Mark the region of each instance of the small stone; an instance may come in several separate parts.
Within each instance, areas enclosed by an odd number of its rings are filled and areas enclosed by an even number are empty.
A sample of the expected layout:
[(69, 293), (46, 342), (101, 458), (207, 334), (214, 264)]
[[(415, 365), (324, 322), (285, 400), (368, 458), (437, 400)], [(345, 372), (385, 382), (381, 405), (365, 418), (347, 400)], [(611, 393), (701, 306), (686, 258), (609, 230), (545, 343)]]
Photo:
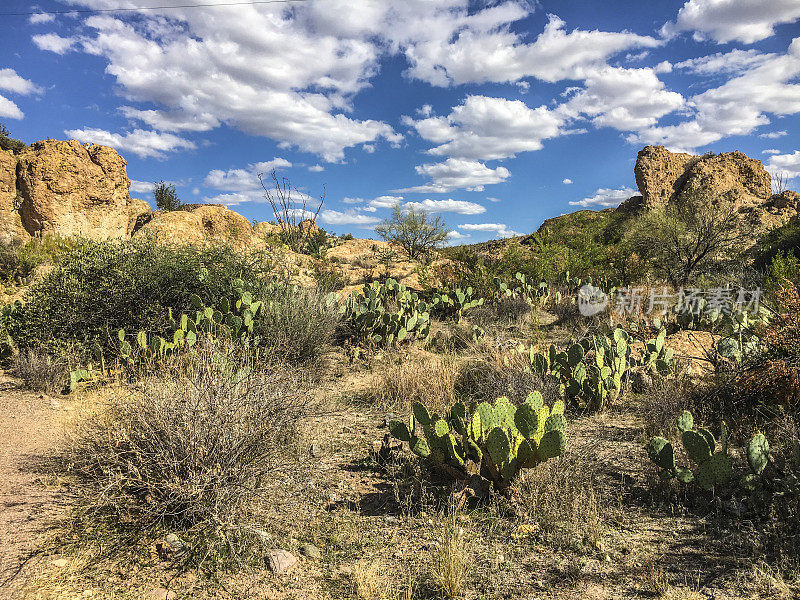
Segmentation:
[(62, 406), (61, 405), (57, 400), (53, 398), (49, 398), (50, 407), (53, 409), (58, 409)]
[(312, 444), (309, 449), (309, 453), (312, 458), (318, 458), (322, 456), (322, 451), (319, 445), (315, 444)]
[(177, 594), (173, 591), (161, 587), (152, 589), (147, 595), (147, 598), (154, 600), (170, 600), (175, 598)]
[(297, 564), (297, 558), (288, 551), (280, 549), (275, 549), (268, 552), (266, 559), (268, 568), (275, 574), (282, 574), (292, 569)]
[(57, 568), (62, 568), (66, 566), (69, 562), (66, 558), (61, 558), (53, 560), (51, 564)]
[(183, 551), (186, 547), (185, 543), (178, 535), (174, 533), (170, 533), (165, 537), (165, 541), (168, 546), (173, 550), (177, 552)]
[(299, 551), (302, 555), (306, 557), (314, 560), (318, 560), (322, 558), (322, 554), (320, 550), (315, 545), (311, 544), (304, 544), (299, 547)]

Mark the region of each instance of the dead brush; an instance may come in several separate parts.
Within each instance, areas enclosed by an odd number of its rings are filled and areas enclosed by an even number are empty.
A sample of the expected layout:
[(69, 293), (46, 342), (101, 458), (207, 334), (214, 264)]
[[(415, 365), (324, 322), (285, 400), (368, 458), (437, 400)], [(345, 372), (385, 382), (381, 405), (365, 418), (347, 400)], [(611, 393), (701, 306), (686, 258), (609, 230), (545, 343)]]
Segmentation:
[(468, 362), (461, 367), (455, 386), (456, 392), (465, 397), (479, 402), (484, 400), (491, 401), (502, 396), (506, 396), (517, 404), (522, 403), (530, 392), (537, 390), (541, 392), (546, 404), (551, 405), (558, 397), (558, 386), (554, 379), (538, 375), (525, 368), (523, 357), (512, 353), (507, 361), (500, 354), (487, 354), (482, 357)]
[(451, 600), (462, 596), (470, 575), (475, 566), (475, 562), (473, 544), (469, 539), (464, 528), (457, 524), (457, 518), (458, 511), (456, 510), (444, 520), (440, 534), (432, 547), (429, 568), (429, 576), (434, 586), (442, 596)]
[(402, 414), (408, 414), (415, 402), (422, 402), (432, 410), (441, 411), (452, 405), (456, 401), (455, 390), (455, 383), (458, 376), (458, 366), (454, 356), (446, 354), (438, 356), (428, 356), (410, 357), (390, 366), (378, 376), (371, 398), (372, 402), (383, 409), (396, 411)]
[(256, 364), (245, 348), (208, 341), (193, 354), (166, 365), (163, 371), (145, 379), (130, 394), (113, 398), (105, 409), (92, 414), (78, 427), (68, 453), (73, 472), (77, 474), (100, 512), (116, 514), (118, 519), (141, 527), (162, 526), (184, 531), (188, 539), (196, 538), (200, 555), (210, 554), (215, 548), (234, 558), (252, 542), (253, 502), (265, 495), (270, 478), (289, 463), (287, 448), (295, 436), (299, 422), (315, 412), (303, 377), (295, 370), (273, 364)]
[(525, 470), (518, 483), (514, 498), (522, 513), (534, 522), (543, 541), (557, 548), (575, 548), (586, 544), (598, 551), (604, 535), (604, 523), (611, 520), (611, 505), (599, 497), (597, 492), (600, 469), (594, 449), (586, 446), (571, 448), (562, 458), (541, 464), (534, 469)]
[(26, 387), (34, 391), (44, 392), (51, 395), (60, 394), (68, 381), (69, 369), (65, 360), (36, 349), (26, 349), (18, 353), (13, 360), (12, 373), (24, 381)]

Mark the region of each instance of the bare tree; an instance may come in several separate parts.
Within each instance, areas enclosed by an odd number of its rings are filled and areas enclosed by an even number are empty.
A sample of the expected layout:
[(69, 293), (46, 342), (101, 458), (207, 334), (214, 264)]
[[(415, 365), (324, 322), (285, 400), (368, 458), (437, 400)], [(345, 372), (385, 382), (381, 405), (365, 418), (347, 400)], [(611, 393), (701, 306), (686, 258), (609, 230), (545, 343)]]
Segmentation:
[(685, 285), (698, 273), (713, 266), (715, 262), (731, 259), (738, 252), (742, 250), (748, 236), (733, 203), (721, 198), (712, 198), (707, 195), (697, 195), (673, 202), (664, 207), (645, 214), (630, 234), (633, 248), (643, 257), (648, 258), (655, 270), (676, 286)]
[(407, 253), (410, 259), (417, 259), (423, 257), (446, 240), (449, 232), (441, 216), (432, 217), (423, 210), (416, 210), (412, 207), (403, 210), (396, 204), (391, 218), (385, 220), (374, 229), (384, 240), (399, 244)]
[(776, 195), (786, 191), (787, 187), (787, 181), (788, 179), (785, 173), (781, 172), (774, 174), (771, 181), (773, 194)]
[(279, 177), (274, 169), (271, 173), (272, 182), (271, 186), (265, 181), (262, 173), (258, 173), (258, 178), (265, 192), (265, 196), (272, 208), (276, 220), (281, 229), (281, 238), (293, 251), (300, 252), (304, 249), (308, 240), (313, 236), (316, 229), (316, 219), (324, 203), (325, 197), (325, 186), (313, 213), (308, 208), (308, 203), (311, 198), (293, 187), (287, 177)]

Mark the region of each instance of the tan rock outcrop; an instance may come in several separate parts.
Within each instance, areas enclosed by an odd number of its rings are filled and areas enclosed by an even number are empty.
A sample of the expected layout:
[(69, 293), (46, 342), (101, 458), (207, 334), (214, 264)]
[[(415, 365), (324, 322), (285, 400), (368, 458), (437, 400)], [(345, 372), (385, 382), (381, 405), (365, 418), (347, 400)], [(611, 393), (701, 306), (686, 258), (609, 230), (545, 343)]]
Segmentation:
[(665, 204), (675, 197), (683, 184), (687, 168), (697, 158), (689, 154), (683, 153), (673, 153), (661, 146), (645, 146), (638, 154), (634, 170), (635, 180), (643, 198), (643, 205), (647, 208), (654, 208)]
[(17, 158), (10, 152), (0, 150), (0, 243), (7, 244), (13, 241), (25, 242), (31, 237), (23, 226), (19, 209), (20, 200), (16, 184), (16, 178)]
[(248, 219), (222, 205), (216, 204), (194, 204), (184, 206), (181, 210), (166, 212), (155, 212), (149, 220), (134, 232), (134, 237), (150, 236), (160, 241), (179, 244), (225, 243), (242, 250), (256, 250), (264, 248), (264, 240), (254, 233), (253, 227)]
[(703, 198), (705, 196), (711, 198), (723, 198), (734, 203), (737, 208), (758, 206), (771, 197), (771, 177), (759, 160), (749, 158), (743, 152), (735, 151), (712, 156), (699, 158), (685, 173), (685, 181), (680, 188), (679, 197), (683, 199)]
[(96, 145), (83, 145), (76, 141), (43, 140), (32, 144), (18, 156), (17, 177), (18, 192), (23, 198), (20, 208), (23, 227), (32, 235), (54, 234), (61, 236), (82, 236), (94, 239), (110, 239), (126, 237), (135, 218), (132, 212), (145, 209), (140, 200), (135, 202), (129, 196), (130, 181), (126, 173), (126, 161), (112, 148)]

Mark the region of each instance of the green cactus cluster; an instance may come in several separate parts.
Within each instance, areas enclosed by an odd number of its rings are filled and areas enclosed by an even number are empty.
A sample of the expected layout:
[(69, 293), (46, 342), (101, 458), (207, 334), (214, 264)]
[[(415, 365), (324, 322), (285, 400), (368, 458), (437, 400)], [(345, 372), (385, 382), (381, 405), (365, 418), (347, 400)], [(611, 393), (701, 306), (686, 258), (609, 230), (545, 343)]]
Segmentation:
[(505, 397), (497, 398), (493, 405), (487, 402), (473, 404), (469, 409), (459, 401), (443, 416), (430, 413), (423, 403), (415, 403), (408, 422), (393, 420), (389, 425), (391, 435), (407, 444), (414, 454), (444, 468), (448, 473), (466, 480), (473, 474), (479, 474), (492, 482), (497, 490), (506, 491), (521, 469), (532, 468), (549, 459), (562, 455), (566, 446), (564, 404), (560, 399), (550, 408), (544, 404), (542, 394), (533, 391), (518, 408)]
[[(536, 352), (532, 346), (527, 354), (533, 371), (543, 376), (552, 376), (558, 381), (561, 395), (569, 401), (596, 410), (602, 410), (617, 398), (622, 389), (625, 377), (632, 363), (629, 336), (622, 328), (616, 328), (610, 336), (600, 335), (587, 338), (579, 342), (569, 344), (565, 349), (560, 351), (552, 344), (546, 352)], [(517, 351), (526, 352), (523, 347)]]
[(484, 299), (476, 296), (472, 287), (468, 287), (465, 289), (458, 287), (452, 290), (435, 290), (431, 296), (430, 305), (430, 313), (442, 320), (451, 319), (460, 324), (464, 311), (484, 304)]
[(661, 375), (666, 375), (670, 373), (674, 370), (674, 351), (670, 348), (666, 347), (666, 328), (661, 328), (658, 334), (655, 338), (646, 341), (644, 349), (642, 353), (641, 362), (644, 367)]
[(676, 479), (685, 484), (695, 482), (703, 489), (710, 490), (730, 480), (733, 475), (732, 461), (728, 455), (728, 432), (725, 423), (721, 424), (720, 450), (716, 451), (717, 441), (711, 432), (705, 428), (695, 428), (693, 417), (689, 411), (684, 411), (677, 421), (677, 426), (681, 434), (681, 440), (687, 454), (696, 467), (694, 471), (690, 468), (677, 466), (673, 446), (669, 441), (662, 437), (655, 437), (647, 444), (647, 451), (651, 461), (660, 468), (659, 476), (664, 480)]
[(362, 294), (352, 294), (340, 308), (343, 320), (349, 327), (354, 337), (362, 341), (372, 344), (392, 345), (396, 342), (410, 341), (416, 339), (427, 339), (430, 332), (430, 316), (431, 306), (415, 293), (393, 279), (388, 279), (385, 283), (374, 282), (363, 286)]
[(530, 284), (525, 275), (517, 271), (512, 282), (507, 284), (499, 278), (495, 277), (494, 282), (496, 289), (496, 297), (500, 299), (507, 298), (519, 298), (527, 300), (531, 304), (544, 304), (551, 296), (550, 289), (546, 281), (542, 281), (537, 285)]

